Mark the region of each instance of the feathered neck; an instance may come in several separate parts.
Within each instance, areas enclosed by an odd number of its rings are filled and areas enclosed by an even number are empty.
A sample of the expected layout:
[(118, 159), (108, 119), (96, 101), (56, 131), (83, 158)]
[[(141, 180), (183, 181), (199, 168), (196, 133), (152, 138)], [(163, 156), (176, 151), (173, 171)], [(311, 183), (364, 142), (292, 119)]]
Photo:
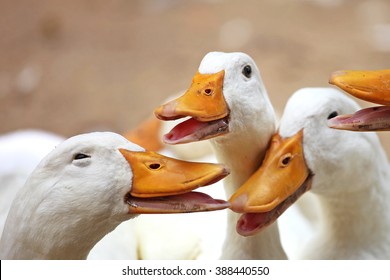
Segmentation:
[[(108, 233), (116, 228), (122, 221), (123, 217), (120, 219), (111, 217), (111, 213), (102, 214), (96, 215), (92, 209), (89, 214), (85, 212), (70, 211), (62, 205), (60, 208), (55, 205), (44, 205), (45, 197), (28, 199), (22, 199), (22, 197), (28, 197), (28, 188), (25, 188), (26, 191), (19, 194), (10, 210), (0, 243), (0, 259), (85, 259), (94, 245)], [(57, 200), (67, 200), (63, 196)], [(66, 202), (71, 204), (71, 201)]]
[(85, 223), (77, 223), (77, 221), (69, 227), (56, 223), (51, 220), (42, 223), (38, 220), (30, 217), (34, 223), (30, 223), (26, 225), (16, 225), (12, 228), (7, 226), (2, 238), (1, 245), (4, 259), (52, 259), (56, 260), (65, 259), (85, 259), (92, 248), (100, 239), (104, 237), (105, 233), (101, 228), (101, 225), (88, 225)]
[[(378, 151), (374, 146), (371, 151), (376, 155), (372, 158), (376, 160), (370, 164), (375, 167), (362, 174), (365, 178), (352, 186), (358, 190), (354, 192), (350, 191), (329, 195), (318, 195), (321, 210), (321, 214), (318, 234), (309, 244), (307, 251), (303, 251), (303, 258), (320, 259), (390, 259), (390, 203), (390, 166), (386, 157), (384, 150), (380, 147)], [(345, 182), (338, 186), (330, 186), (339, 190), (349, 189), (344, 187)], [(318, 248), (324, 248), (319, 251)]]

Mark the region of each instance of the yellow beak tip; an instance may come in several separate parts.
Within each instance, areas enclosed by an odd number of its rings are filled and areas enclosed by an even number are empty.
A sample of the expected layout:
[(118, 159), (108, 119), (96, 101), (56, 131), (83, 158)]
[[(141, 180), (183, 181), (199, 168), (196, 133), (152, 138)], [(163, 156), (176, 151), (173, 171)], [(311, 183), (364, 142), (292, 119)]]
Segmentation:
[(329, 83), (335, 85), (340, 84), (341, 81), (343, 76), (347, 73), (346, 72), (342, 70), (338, 70), (338, 71), (333, 72), (330, 77), (329, 79)]

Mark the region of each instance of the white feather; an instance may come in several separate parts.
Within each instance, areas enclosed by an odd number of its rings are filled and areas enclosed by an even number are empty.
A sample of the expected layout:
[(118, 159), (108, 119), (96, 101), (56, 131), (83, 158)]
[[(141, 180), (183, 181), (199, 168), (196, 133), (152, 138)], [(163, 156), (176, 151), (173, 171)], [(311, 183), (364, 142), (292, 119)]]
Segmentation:
[(318, 221), (319, 225), (312, 238), (298, 255), (302, 258), (309, 259), (390, 259), (390, 253), (390, 191), (389, 187), (390, 177), (390, 166), (386, 155), (376, 134), (371, 132), (353, 132), (330, 129), (327, 125), (328, 116), (333, 112), (344, 114), (354, 112), (360, 108), (354, 101), (336, 89), (330, 88), (306, 88), (298, 91), (289, 99), (282, 118), (279, 132), (282, 137), (289, 137), (303, 128), (304, 132), (303, 145), (306, 162), (310, 169), (315, 174), (311, 191), (317, 197), (321, 212)]
[[(107, 132), (105, 133), (92, 133), (80, 135), (70, 138), (60, 144), (42, 160), (28, 179), (25, 185), (17, 194), (10, 209), (0, 244), (0, 258), (7, 259), (81, 259), (85, 258), (91, 249), (104, 235), (113, 230), (122, 222), (135, 216), (128, 214), (128, 208), (123, 201), (123, 197), (129, 190), (132, 180), (132, 173), (129, 165), (117, 148), (125, 148), (129, 150), (142, 151), (141, 147), (131, 143), (121, 136)], [(91, 156), (80, 160), (73, 160), (76, 153), (83, 153)]]

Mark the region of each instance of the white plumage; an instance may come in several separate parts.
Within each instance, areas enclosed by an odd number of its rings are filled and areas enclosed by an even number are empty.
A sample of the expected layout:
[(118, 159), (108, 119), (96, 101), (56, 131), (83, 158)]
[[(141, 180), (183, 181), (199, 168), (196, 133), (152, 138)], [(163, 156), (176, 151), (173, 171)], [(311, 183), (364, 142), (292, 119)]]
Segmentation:
[[(79, 135), (66, 140), (59, 145), (40, 162), (23, 187), (17, 194), (9, 212), (0, 243), (0, 258), (5, 259), (84, 259), (95, 244), (107, 234), (123, 222), (154, 209), (171, 212), (186, 211), (200, 211), (215, 203), (203, 196), (192, 195), (198, 202), (175, 200), (146, 199), (147, 201), (128, 196), (136, 186), (137, 192), (148, 190), (149, 184), (144, 185), (141, 177), (135, 177), (145, 164), (151, 164), (146, 176), (155, 180), (164, 169), (171, 170), (169, 166), (171, 159), (163, 158), (161, 162), (165, 167), (157, 170), (151, 162), (156, 162), (156, 154), (142, 153), (144, 149), (130, 142), (118, 134), (104, 132)], [(159, 182), (159, 193), (172, 194), (172, 190), (182, 192), (180, 180), (191, 180), (185, 187), (191, 189), (227, 175), (224, 166), (186, 163), (172, 160), (172, 164), (184, 174), (163, 184)], [(120, 232), (127, 235), (130, 243), (134, 240), (135, 229), (128, 227)], [(145, 163), (139, 164), (140, 158), (145, 159)], [(133, 246), (133, 251), (136, 256), (137, 246)], [(134, 164), (137, 159), (137, 170)], [(129, 199), (134, 202), (126, 203)]]
[[(275, 114), (255, 62), (247, 55), (243, 53), (233, 53), (211, 52), (204, 57), (199, 67), (199, 74), (212, 74), (219, 77), (224, 73), (222, 90), (229, 112), (225, 125), (228, 121), (228, 132), (210, 139), (218, 161), (226, 164), (231, 170), (231, 175), (224, 182), (226, 196), (230, 197), (241, 184), (254, 172), (261, 162), (271, 137), (275, 130)], [(282, 259), (287, 257), (281, 245), (277, 224), (270, 227), (265, 231), (254, 237), (243, 237), (236, 234), (235, 225), (239, 216), (229, 210), (228, 214), (226, 239), (222, 249), (222, 259)], [(171, 119), (174, 115), (173, 108), (177, 104), (173, 102), (156, 110), (162, 119)], [(214, 87), (207, 88), (209, 84), (206, 84), (204, 89), (205, 95), (212, 95), (222, 88)], [(175, 141), (180, 137), (181, 133), (176, 136), (174, 132), (169, 135), (169, 142)], [(194, 131), (192, 140), (201, 135), (208, 134)], [(178, 115), (184, 115), (181, 111)], [(190, 139), (188, 136), (182, 139)], [(198, 86), (195, 82), (194, 87)]]
[(282, 137), (289, 137), (304, 128), (303, 145), (305, 158), (308, 166), (314, 174), (311, 192), (318, 198), (321, 214), (318, 220), (319, 226), (313, 237), (298, 255), (302, 258), (309, 259), (390, 259), (390, 203), (390, 191), (389, 187), (390, 177), (390, 166), (386, 155), (376, 134), (371, 132), (358, 132), (340, 131), (332, 129), (327, 126), (327, 119), (334, 111), (338, 114), (343, 114), (360, 109), (357, 104), (339, 91), (329, 88), (306, 88), (298, 91), (289, 99), (282, 117), (279, 132)]

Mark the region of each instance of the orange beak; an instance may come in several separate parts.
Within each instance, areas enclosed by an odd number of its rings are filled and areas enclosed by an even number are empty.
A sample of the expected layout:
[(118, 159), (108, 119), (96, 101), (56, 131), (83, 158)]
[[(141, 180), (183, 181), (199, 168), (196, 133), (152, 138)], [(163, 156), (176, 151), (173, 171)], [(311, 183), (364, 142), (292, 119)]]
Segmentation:
[(217, 210), (226, 208), (229, 204), (221, 200), (215, 200), (203, 194), (191, 192), (192, 190), (215, 183), (228, 175), (229, 171), (226, 166), (220, 164), (188, 162), (167, 157), (154, 152), (135, 152), (121, 149), (119, 150), (129, 163), (133, 174), (132, 187), (126, 198), (129, 208), (132, 213), (175, 213)]
[(352, 70), (342, 71), (337, 71), (332, 74), (329, 82), (332, 84), (337, 86), (344, 90), (350, 94), (360, 99), (371, 102), (375, 103), (390, 106), (390, 68), (385, 70), (365, 71), (356, 71)]
[(156, 117), (162, 120), (172, 120), (188, 116), (192, 117), (199, 121), (206, 122), (222, 118), (228, 115), (228, 108), (223, 95), (224, 70), (214, 74), (201, 74), (197, 72), (193, 79), (191, 86), (184, 95), (170, 102), (155, 109), (155, 113)]
[(302, 145), (303, 137), (303, 129), (291, 138), (282, 139), (279, 134), (275, 134), (272, 139), (271, 145), (261, 166), (250, 178), (250, 179), (235, 192), (229, 200), (233, 211), (240, 213), (246, 213), (240, 219), (237, 224), (237, 231), (242, 235), (247, 236), (252, 235), (273, 222), (294, 202), (305, 192), (310, 188), (310, 184), (308, 183), (311, 173), (305, 162)]

